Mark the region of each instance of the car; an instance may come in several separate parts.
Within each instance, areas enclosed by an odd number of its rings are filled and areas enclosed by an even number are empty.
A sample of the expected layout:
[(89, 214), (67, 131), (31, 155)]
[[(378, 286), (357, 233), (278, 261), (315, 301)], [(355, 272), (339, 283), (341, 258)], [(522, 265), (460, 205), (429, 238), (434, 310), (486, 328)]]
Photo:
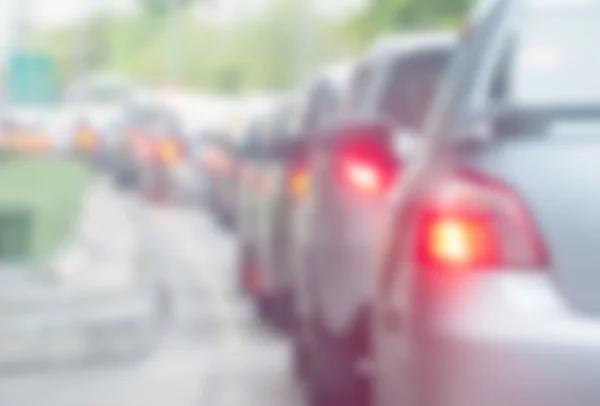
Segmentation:
[(12, 108), (7, 114), (7, 118), (10, 123), (10, 134), (7, 133), (9, 141), (10, 147), (13, 151), (23, 155), (36, 156), (44, 156), (53, 152), (54, 147), (53, 142), (52, 135), (49, 130), (49, 124), (54, 113), (50, 108), (37, 107)]
[(123, 114), (117, 125), (116, 131), (117, 133), (115, 142), (113, 144), (113, 151), (111, 158), (111, 164), (113, 177), (116, 184), (120, 187), (126, 189), (134, 189), (139, 186), (141, 175), (141, 167), (140, 163), (146, 151), (146, 132), (142, 130), (148, 118), (153, 116), (156, 109), (155, 105), (149, 96), (136, 98), (125, 103)]
[(140, 162), (141, 167), (140, 190), (143, 196), (153, 201), (157, 201), (173, 203), (180, 201), (180, 183), (188, 152), (186, 140), (181, 131), (180, 124), (170, 112), (162, 110), (156, 110), (153, 116), (148, 118), (142, 126), (144, 133), (144, 140), (146, 153), (142, 154)]
[(151, 200), (164, 201), (170, 201), (176, 197), (176, 171), (187, 153), (177, 121), (174, 116), (164, 109), (162, 105), (152, 98), (146, 98), (132, 102), (127, 108), (125, 115), (125, 123), (120, 126), (122, 134), (116, 147), (113, 169), (115, 174), (115, 179), (121, 187), (138, 189), (143, 195)]
[(384, 246), (379, 268), (378, 299), (374, 308), (373, 353), (373, 377), (376, 405), (530, 405), (597, 405), (600, 401), (600, 389), (596, 382), (600, 367), (600, 327), (597, 265), (600, 259), (595, 237), (600, 230), (596, 209), (599, 195), (593, 190), (598, 182), (598, 127), (600, 88), (595, 69), (600, 53), (589, 41), (600, 28), (600, 3), (592, 1), (560, 1), (509, 0), (480, 2), (466, 24), (460, 46), (446, 74), (427, 124), (412, 150), (399, 140), (396, 153), (406, 172), (394, 187), (393, 210), (383, 234)]
[(262, 94), (259, 96), (243, 98), (239, 101), (240, 105), (233, 108), (225, 124), (219, 126), (219, 136), (210, 148), (209, 161), (207, 168), (209, 182), (208, 187), (209, 207), (222, 227), (230, 231), (236, 231), (239, 222), (238, 213), (240, 167), (238, 152), (245, 148), (245, 137), (248, 131), (249, 123), (256, 114), (263, 114), (273, 102), (274, 96)]
[(268, 305), (265, 293), (268, 289), (267, 281), (262, 278), (264, 274), (257, 269), (258, 244), (260, 240), (261, 228), (259, 202), (265, 187), (264, 161), (268, 159), (271, 118), (271, 108), (267, 108), (263, 111), (256, 113), (249, 121), (242, 137), (236, 155), (236, 161), (238, 177), (238, 198), (237, 217), (238, 221), (237, 242), (238, 260), (237, 271), (239, 283), (242, 291), (250, 297), (258, 306), (261, 313), (265, 313), (265, 309)]
[(283, 310), (282, 318), (286, 320), (285, 325), (292, 339), (293, 363), (297, 377), (305, 378), (307, 373), (306, 350), (302, 332), (302, 320), (307, 319), (305, 300), (309, 298), (304, 289), (306, 285), (303, 270), (305, 252), (313, 237), (313, 230), (310, 224), (306, 221), (313, 207), (311, 197), (310, 166), (313, 154), (323, 137), (336, 123), (342, 110), (353, 74), (357, 64), (353, 61), (342, 63), (327, 69), (316, 76), (307, 87), (304, 101), (305, 105), (301, 126), (303, 148), (301, 150), (302, 154), (301, 165), (297, 165), (290, 177), (289, 190), (293, 196), (282, 220), (288, 229), (285, 251), (287, 255), (286, 262), (282, 264), (282, 271), (287, 272), (291, 281), (289, 302), (279, 305)]
[(284, 235), (287, 231), (284, 222), (284, 206), (283, 201), (288, 195), (289, 189), (290, 175), (295, 176), (303, 162), (303, 148), (299, 139), (294, 140), (297, 132), (296, 125), (301, 109), (299, 94), (291, 94), (280, 99), (269, 113), (262, 144), (262, 154), (255, 166), (260, 184), (254, 191), (254, 200), (257, 232), (253, 243), (252, 266), (255, 277), (263, 283), (259, 294), (256, 298), (262, 315), (268, 320), (276, 321), (285, 315), (285, 307), (289, 308), (289, 294), (291, 286), (289, 275), (283, 268), (283, 262), (288, 259), (285, 250)]
[(101, 153), (103, 149), (102, 138), (97, 124), (91, 121), (94, 121), (86, 117), (79, 120), (71, 131), (73, 134), (73, 148), (75, 155), (81, 159), (90, 163), (96, 166), (101, 162)]
[(257, 237), (254, 271), (261, 274), (257, 278), (266, 282), (267, 287), (262, 294), (263, 310), (267, 320), (276, 326), (288, 331), (294, 326), (294, 278), (295, 258), (293, 254), (296, 234), (295, 212), (306, 198), (308, 157), (313, 139), (332, 122), (339, 107), (339, 100), (353, 65), (349, 62), (344, 62), (328, 69), (311, 80), (283, 102), (276, 111), (271, 128), (272, 142), (268, 158), (262, 168), (264, 176), (264, 190), (257, 197), (261, 233)]
[(307, 208), (299, 222), (306, 224), (307, 235), (300, 247), (297, 298), (299, 308), (295, 340), (298, 353), (296, 361), (306, 363), (295, 368), (300, 371), (304, 370), (311, 404), (315, 406), (334, 404), (367, 404), (370, 397), (369, 377), (371, 309), (375, 294), (376, 275), (369, 271), (377, 260), (381, 243), (378, 238), (385, 221), (391, 187), (398, 176), (402, 176), (394, 154), (395, 128), (420, 129), (441, 74), (455, 46), (454, 34), (444, 32), (428, 32), (382, 39), (356, 64), (338, 121), (320, 136), (310, 154), (308, 174), (310, 187)]
[(207, 204), (210, 211), (222, 227), (229, 230), (234, 228), (236, 224), (237, 192), (236, 188), (237, 176), (236, 171), (237, 167), (236, 162), (236, 144), (232, 137), (221, 130), (217, 130), (212, 133), (208, 145), (204, 148), (203, 159), (207, 182)]
[(179, 199), (183, 203), (193, 207), (200, 207), (206, 194), (207, 179), (202, 160), (207, 148), (210, 144), (211, 132), (211, 127), (205, 116), (197, 113), (204, 107), (201, 103), (191, 101), (180, 108), (176, 110), (181, 143), (186, 152), (180, 163), (179, 167), (175, 172), (175, 185)]

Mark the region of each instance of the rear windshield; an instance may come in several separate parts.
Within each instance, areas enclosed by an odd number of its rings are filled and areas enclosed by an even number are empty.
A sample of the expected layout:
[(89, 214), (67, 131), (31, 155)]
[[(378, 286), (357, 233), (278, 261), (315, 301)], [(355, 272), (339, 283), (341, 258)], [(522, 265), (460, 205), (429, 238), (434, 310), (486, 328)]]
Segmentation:
[(580, 105), (600, 105), (600, 53), (596, 44), (600, 36), (600, 2), (593, 0), (532, 1), (520, 16), (517, 28), (506, 42), (502, 61), (498, 70), (499, 74), (491, 90), (493, 97), (503, 99), (515, 105), (533, 106)]
[(427, 113), (441, 77), (451, 53), (450, 49), (425, 52), (408, 58), (400, 58), (392, 63), (387, 70), (387, 78), (382, 81), (383, 88), (378, 103), (378, 109), (384, 116), (405, 127), (414, 130), (419, 130)]

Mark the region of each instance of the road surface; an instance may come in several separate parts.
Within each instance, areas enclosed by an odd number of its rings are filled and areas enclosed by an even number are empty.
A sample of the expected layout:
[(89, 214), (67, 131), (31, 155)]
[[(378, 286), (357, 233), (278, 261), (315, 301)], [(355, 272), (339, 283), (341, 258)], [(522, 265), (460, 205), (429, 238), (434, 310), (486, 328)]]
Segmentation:
[(206, 213), (192, 209), (151, 207), (133, 197), (123, 197), (124, 209), (129, 211), (138, 224), (143, 246), (148, 253), (146, 266), (155, 267), (166, 275), (175, 295), (173, 321), (162, 337), (158, 348), (143, 360), (92, 366), (33, 370), (0, 374), (0, 406), (202, 406), (299, 406), (304, 404), (299, 386), (291, 374), (288, 341), (258, 321), (252, 307), (236, 290), (234, 269), (235, 259), (235, 242), (232, 236), (218, 228)]

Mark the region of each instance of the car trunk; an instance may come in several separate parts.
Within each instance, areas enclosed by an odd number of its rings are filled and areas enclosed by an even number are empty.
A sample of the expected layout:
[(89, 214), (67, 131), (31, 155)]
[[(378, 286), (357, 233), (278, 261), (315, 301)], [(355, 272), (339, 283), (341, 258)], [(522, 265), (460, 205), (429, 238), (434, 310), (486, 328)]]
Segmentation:
[(488, 147), (470, 152), (467, 161), (480, 172), (487, 174), (509, 186), (527, 207), (538, 230), (549, 256), (550, 268), (558, 288), (570, 304), (580, 311), (600, 313), (600, 139), (579, 139), (574, 137), (554, 138), (541, 136), (533, 138), (513, 138), (495, 141)]

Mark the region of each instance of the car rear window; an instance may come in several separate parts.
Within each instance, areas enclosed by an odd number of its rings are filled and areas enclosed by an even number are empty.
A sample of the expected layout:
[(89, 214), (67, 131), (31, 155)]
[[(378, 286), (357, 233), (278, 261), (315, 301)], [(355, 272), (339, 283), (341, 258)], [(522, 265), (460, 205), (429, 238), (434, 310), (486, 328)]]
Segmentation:
[(533, 106), (576, 105), (600, 105), (600, 53), (595, 43), (600, 36), (600, 2), (587, 0), (531, 0), (517, 23), (517, 28), (507, 40), (496, 80), (491, 89), (492, 96), (515, 105)]
[(440, 50), (419, 54), (409, 58), (401, 58), (393, 63), (388, 72), (388, 77), (384, 84), (384, 89), (380, 105), (380, 109), (386, 117), (391, 119), (407, 128), (414, 130), (419, 130), (429, 110), (430, 104), (451, 53), (450, 50)]

